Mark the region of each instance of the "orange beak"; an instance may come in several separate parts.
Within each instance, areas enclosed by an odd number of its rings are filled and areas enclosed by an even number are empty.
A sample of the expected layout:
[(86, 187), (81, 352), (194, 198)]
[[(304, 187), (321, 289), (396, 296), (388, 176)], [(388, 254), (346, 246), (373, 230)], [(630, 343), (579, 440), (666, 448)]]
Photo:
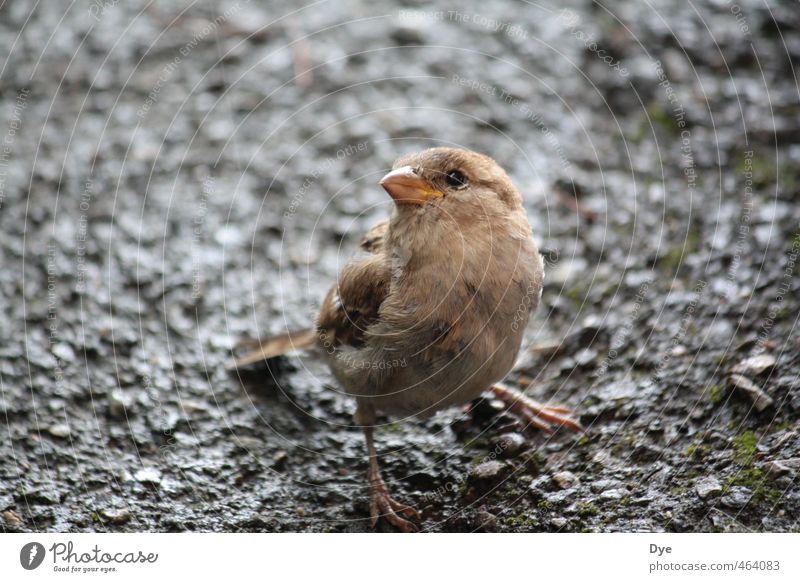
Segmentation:
[(388, 173), (381, 179), (380, 184), (398, 204), (424, 204), (428, 199), (443, 197), (443, 193), (431, 187), (423, 178), (416, 174), (411, 166), (403, 166)]

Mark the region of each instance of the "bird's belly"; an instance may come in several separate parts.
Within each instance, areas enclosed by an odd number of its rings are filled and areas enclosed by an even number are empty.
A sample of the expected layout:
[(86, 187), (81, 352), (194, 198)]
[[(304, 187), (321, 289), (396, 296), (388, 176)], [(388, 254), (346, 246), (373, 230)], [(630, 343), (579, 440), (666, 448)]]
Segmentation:
[(503, 379), (511, 369), (518, 353), (520, 338), (514, 337), (505, 339), (512, 343), (502, 346), (488, 346), (495, 349), (467, 351), (458, 356), (430, 358), (428, 353), (414, 358), (407, 358), (407, 365), (394, 374), (375, 390), (373, 398), (376, 409), (390, 415), (428, 417), (443, 409), (471, 402), (493, 384)]

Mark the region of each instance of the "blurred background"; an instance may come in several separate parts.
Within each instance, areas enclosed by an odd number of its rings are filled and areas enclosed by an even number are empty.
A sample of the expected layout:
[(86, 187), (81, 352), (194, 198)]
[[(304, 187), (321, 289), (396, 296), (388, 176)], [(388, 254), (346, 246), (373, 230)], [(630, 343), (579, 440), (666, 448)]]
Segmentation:
[(391, 202), (377, 183), (398, 155), (432, 146), (466, 147), (491, 155), (506, 169), (523, 194), (533, 230), (547, 263), (546, 292), (511, 380), (537, 398), (572, 405), (590, 431), (586, 436), (530, 434), (483, 401), (472, 419), (453, 409), (425, 422), (386, 424), (376, 434), (385, 476), (397, 496), (420, 507), (428, 531), (797, 531), (800, 524), (798, 257), (800, 250), (800, 11), (755, 0), (639, 3), (485, 1), (474, 7), (453, 9), (425, 2), (124, 2), (96, 0), (59, 5), (7, 1), (0, 6), (0, 422), (0, 528), (11, 531), (369, 531), (363, 439), (350, 420), (354, 404), (341, 394), (318, 357), (298, 354), (240, 376), (223, 371), (235, 341), (308, 326), (326, 290), (366, 229), (389, 214)]

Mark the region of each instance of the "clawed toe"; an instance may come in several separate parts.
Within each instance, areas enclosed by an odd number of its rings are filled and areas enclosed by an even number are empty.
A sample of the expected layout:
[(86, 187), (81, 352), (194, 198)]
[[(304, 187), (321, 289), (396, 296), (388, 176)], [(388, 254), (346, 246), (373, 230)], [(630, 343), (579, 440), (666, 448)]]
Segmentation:
[(385, 484), (382, 479), (379, 478), (372, 481), (370, 488), (371, 501), (370, 508), (372, 527), (375, 528), (380, 517), (384, 518), (392, 525), (404, 532), (409, 533), (417, 531), (417, 527), (411, 522), (398, 515), (401, 514), (408, 518), (415, 518), (419, 516), (417, 510), (410, 506), (398, 502), (391, 498)]
[(582, 426), (575, 420), (571, 418), (572, 410), (563, 406), (551, 406), (543, 405), (526, 396), (519, 391), (502, 385), (493, 385), (490, 390), (492, 394), (506, 405), (509, 411), (520, 416), (531, 426), (548, 434), (553, 434), (553, 426), (567, 428), (576, 432), (585, 432)]

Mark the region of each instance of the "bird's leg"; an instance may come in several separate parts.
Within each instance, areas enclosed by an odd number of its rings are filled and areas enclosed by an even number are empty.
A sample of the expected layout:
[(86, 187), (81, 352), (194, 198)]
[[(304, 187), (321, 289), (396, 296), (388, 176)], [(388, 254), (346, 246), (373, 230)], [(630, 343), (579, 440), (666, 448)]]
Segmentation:
[(373, 529), (376, 525), (379, 517), (383, 517), (390, 523), (404, 532), (412, 532), (417, 530), (414, 524), (397, 514), (401, 514), (407, 517), (418, 517), (418, 513), (414, 508), (396, 501), (391, 497), (385, 482), (380, 474), (374, 440), (374, 431), (375, 413), (371, 406), (359, 401), (355, 421), (362, 426), (366, 441), (369, 460), (367, 473), (370, 492), (370, 512)]
[(414, 524), (400, 516), (399, 514), (409, 517), (418, 517), (418, 512), (412, 507), (396, 501), (391, 497), (385, 482), (380, 474), (373, 436), (374, 427), (364, 425), (363, 429), (366, 439), (369, 458), (368, 477), (370, 492), (370, 510), (373, 529), (377, 524), (379, 517), (383, 517), (390, 523), (404, 532), (413, 532), (417, 529)]
[(585, 432), (581, 425), (571, 418), (572, 410), (561, 406), (549, 406), (543, 405), (526, 396), (519, 390), (499, 384), (495, 384), (489, 390), (494, 397), (502, 401), (510, 412), (519, 416), (533, 427), (541, 430), (548, 434), (553, 432), (552, 425), (565, 427), (577, 432)]

